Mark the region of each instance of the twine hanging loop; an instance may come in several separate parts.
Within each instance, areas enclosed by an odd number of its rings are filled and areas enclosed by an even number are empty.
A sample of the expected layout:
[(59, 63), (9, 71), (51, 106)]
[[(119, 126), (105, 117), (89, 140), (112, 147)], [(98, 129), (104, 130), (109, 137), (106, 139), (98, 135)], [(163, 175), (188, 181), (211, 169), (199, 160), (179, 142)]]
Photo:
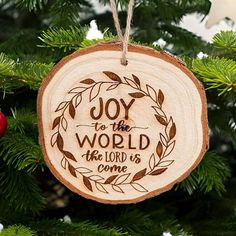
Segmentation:
[(131, 20), (132, 20), (134, 4), (134, 0), (130, 0), (128, 6), (127, 16), (125, 32), (123, 36), (120, 24), (117, 7), (116, 0), (110, 0), (110, 3), (113, 17), (115, 26), (119, 40), (122, 42), (122, 48), (121, 63), (122, 65), (126, 65), (128, 64), (127, 57), (128, 47), (129, 39), (131, 28)]

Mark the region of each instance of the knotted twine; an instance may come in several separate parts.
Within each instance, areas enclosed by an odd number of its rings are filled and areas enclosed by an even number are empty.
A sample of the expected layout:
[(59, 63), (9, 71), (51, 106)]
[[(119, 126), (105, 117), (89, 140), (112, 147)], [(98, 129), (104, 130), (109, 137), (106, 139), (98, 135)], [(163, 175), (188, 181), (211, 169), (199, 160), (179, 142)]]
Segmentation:
[(119, 40), (122, 44), (122, 48), (121, 63), (123, 65), (127, 65), (128, 63), (127, 59), (128, 45), (131, 27), (131, 22), (133, 14), (134, 0), (130, 0), (128, 6), (127, 16), (125, 32), (123, 36), (119, 20), (117, 8), (116, 0), (110, 0), (110, 3), (113, 17), (115, 26)]

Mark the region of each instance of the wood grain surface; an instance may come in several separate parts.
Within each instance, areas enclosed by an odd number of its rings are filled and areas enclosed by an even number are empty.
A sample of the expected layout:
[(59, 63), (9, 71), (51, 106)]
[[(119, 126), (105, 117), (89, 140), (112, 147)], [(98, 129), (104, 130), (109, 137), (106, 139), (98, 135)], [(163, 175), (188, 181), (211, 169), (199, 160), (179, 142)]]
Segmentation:
[(39, 140), (46, 163), (56, 178), (71, 190), (87, 198), (103, 203), (117, 204), (124, 203), (135, 203), (167, 191), (175, 184), (186, 178), (199, 163), (208, 147), (207, 105), (205, 93), (203, 86), (185, 66), (182, 61), (166, 53), (156, 51), (150, 48), (130, 44), (127, 56), (128, 66), (120, 65), (121, 47), (120, 43), (110, 42), (80, 50), (62, 59), (52, 70), (44, 80), (39, 91), (37, 108), (38, 116)]

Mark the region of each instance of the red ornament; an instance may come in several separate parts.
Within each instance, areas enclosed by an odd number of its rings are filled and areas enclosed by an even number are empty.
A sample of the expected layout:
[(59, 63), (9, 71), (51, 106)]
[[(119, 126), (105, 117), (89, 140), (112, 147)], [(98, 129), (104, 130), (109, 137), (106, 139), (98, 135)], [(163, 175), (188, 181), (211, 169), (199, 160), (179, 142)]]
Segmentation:
[(7, 128), (7, 119), (5, 115), (1, 112), (0, 113), (0, 138), (3, 137), (4, 134)]

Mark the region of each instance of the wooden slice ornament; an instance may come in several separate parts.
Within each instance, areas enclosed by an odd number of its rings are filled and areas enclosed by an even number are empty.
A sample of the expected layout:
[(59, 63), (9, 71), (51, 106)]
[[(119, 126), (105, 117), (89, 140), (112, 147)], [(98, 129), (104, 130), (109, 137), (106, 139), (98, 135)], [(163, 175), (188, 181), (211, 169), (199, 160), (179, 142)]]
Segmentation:
[(45, 160), (52, 173), (65, 185), (73, 191), (85, 197), (99, 202), (115, 204), (120, 203), (135, 203), (154, 196), (171, 189), (173, 185), (185, 179), (199, 163), (208, 147), (207, 107), (204, 89), (200, 83), (181, 61), (168, 54), (148, 48), (135, 45), (128, 45), (128, 66), (120, 65), (120, 43), (107, 43), (80, 50), (64, 58), (56, 65), (43, 82), (38, 95), (38, 106), (39, 138)]

